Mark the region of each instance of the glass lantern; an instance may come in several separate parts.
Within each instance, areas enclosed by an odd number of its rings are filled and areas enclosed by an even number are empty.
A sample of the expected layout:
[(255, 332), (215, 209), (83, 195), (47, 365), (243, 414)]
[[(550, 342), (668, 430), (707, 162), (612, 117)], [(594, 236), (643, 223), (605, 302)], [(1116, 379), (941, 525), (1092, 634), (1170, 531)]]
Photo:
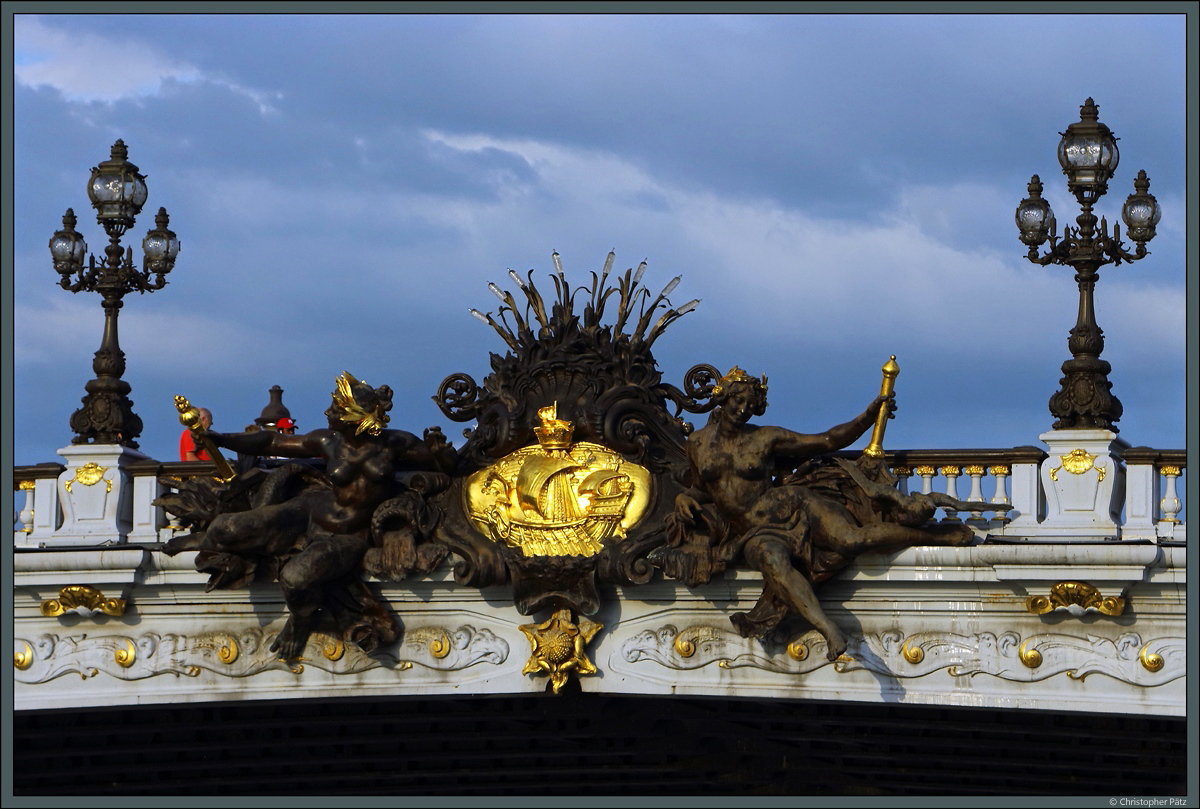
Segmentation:
[(149, 231), (143, 241), (143, 247), (146, 259), (146, 270), (160, 275), (170, 272), (180, 248), (180, 244), (175, 233), (168, 228), (169, 217), (165, 209), (160, 207), (159, 211), (155, 218), (156, 228)]
[(1064, 172), (1067, 176), (1069, 190), (1074, 193), (1081, 204), (1092, 204), (1107, 192), (1107, 182), (1112, 176), (1119, 162), (1119, 151), (1116, 145), (1116, 139), (1107, 126), (1098, 121), (1098, 108), (1090, 97), (1081, 108), (1081, 120), (1069, 126), (1063, 135), (1058, 148), (1058, 158)]
[(138, 168), (127, 160), (127, 149), (122, 140), (117, 140), (111, 151), (111, 158), (93, 169), (87, 188), (88, 196), (97, 212), (97, 219), (103, 226), (131, 227), (147, 198), (147, 189), (144, 176), (139, 173)]
[(77, 222), (73, 209), (68, 208), (63, 218), (63, 229), (56, 231), (49, 241), (49, 247), (54, 263), (55, 269), (65, 278), (78, 272), (82, 267), (84, 259), (87, 253), (87, 246), (81, 235), (73, 229)]
[(1144, 170), (1141, 170), (1135, 180), (1135, 193), (1128, 197), (1123, 207), (1122, 218), (1127, 227), (1127, 235), (1136, 242), (1144, 244), (1154, 238), (1156, 226), (1161, 219), (1162, 212), (1155, 197), (1148, 193), (1149, 181)]
[(1038, 247), (1046, 241), (1054, 217), (1049, 204), (1041, 195), (1043, 186), (1038, 175), (1033, 175), (1028, 186), (1030, 196), (1022, 201), (1016, 209), (1015, 218), (1019, 230), (1022, 243), (1032, 247)]

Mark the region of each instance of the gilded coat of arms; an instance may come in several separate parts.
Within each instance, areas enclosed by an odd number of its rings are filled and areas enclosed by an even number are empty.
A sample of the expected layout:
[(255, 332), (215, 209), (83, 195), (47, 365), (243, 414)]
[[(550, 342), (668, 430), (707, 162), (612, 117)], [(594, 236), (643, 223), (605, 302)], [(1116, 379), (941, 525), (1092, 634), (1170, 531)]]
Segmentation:
[(516, 451), (470, 477), (465, 488), (466, 506), (472, 524), (482, 533), (521, 551), (524, 556), (596, 556), (608, 539), (621, 539), (643, 517), (649, 506), (652, 481), (649, 471), (596, 442), (572, 442), (573, 424), (557, 418), (556, 404), (537, 411), (542, 424), (534, 430), (539, 443)]

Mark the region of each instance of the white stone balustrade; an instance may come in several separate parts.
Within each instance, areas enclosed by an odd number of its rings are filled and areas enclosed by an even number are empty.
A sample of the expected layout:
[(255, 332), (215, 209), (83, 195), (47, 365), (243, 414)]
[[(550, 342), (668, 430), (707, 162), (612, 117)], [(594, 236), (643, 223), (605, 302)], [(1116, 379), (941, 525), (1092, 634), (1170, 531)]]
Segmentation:
[[(940, 520), (948, 522), (964, 522), (980, 531), (1014, 533), (1008, 526), (1015, 522), (1020, 526), (1036, 526), (1044, 516), (1044, 496), (1039, 479), (1039, 464), (1047, 453), (1034, 447), (1021, 447), (1010, 450), (919, 450), (896, 451), (891, 458), (899, 492), (928, 494), (939, 491), (961, 500), (985, 503), (1008, 509), (980, 508), (961, 514), (945, 509), (939, 509)], [(967, 478), (968, 490), (964, 496), (959, 483), (961, 477)]]
[[(941, 491), (962, 500), (1012, 506), (1008, 511), (975, 510), (964, 514), (939, 512), (941, 521), (963, 521), (980, 531), (1007, 538), (1037, 540), (1056, 536), (1054, 525), (1046, 523), (1046, 495), (1041, 482), (1053, 464), (1062, 478), (1061, 456), (1050, 456), (1033, 446), (1007, 450), (914, 450), (893, 452), (888, 459), (902, 493)], [(150, 544), (168, 540), (183, 528), (178, 520), (152, 504), (153, 500), (171, 489), (165, 480), (211, 474), (211, 465), (203, 462), (162, 463), (147, 459), (126, 464), (121, 471), (128, 479), (128, 493), (120, 499), (120, 512), (109, 508), (112, 525), (96, 523), (94, 531), (66, 528), (64, 521), (72, 516), (62, 507), (66, 489), (60, 478), (69, 470), (61, 464), (51, 463), (15, 468), (14, 543), (16, 547), (54, 547), (64, 544)], [(1185, 451), (1137, 447), (1109, 460), (1121, 461), (1120, 490), (1114, 496), (1125, 505), (1117, 532), (1119, 540), (1185, 542)], [(966, 476), (968, 489), (964, 497), (958, 482)], [(1101, 539), (1099, 528), (1093, 539)]]
[(58, 477), (65, 468), (62, 464), (47, 463), (29, 467), (24, 467), (14, 470), (14, 486), (17, 491), (16, 500), (24, 499), (14, 521), (14, 546), (19, 547), (37, 547), (44, 544), (61, 525), (63, 517), (58, 492)]
[(1125, 512), (1121, 536), (1122, 540), (1186, 541), (1186, 526), (1181, 517), (1185, 512), (1180, 492), (1185, 491), (1186, 455), (1184, 451), (1157, 450), (1145, 447), (1134, 447), (1124, 451), (1122, 458), (1126, 465)]

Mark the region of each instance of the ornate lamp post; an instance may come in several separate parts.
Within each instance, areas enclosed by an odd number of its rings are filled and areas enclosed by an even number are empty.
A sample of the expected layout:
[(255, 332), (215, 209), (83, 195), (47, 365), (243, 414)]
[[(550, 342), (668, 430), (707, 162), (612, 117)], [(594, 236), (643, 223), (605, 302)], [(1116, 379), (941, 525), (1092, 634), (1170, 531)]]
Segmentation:
[(113, 444), (136, 448), (135, 439), (142, 431), (142, 420), (131, 411), (130, 385), (121, 378), (126, 366), (118, 339), (118, 315), (124, 294), (150, 292), (163, 288), (181, 245), (168, 226), (169, 219), (165, 208), (159, 208), (154, 227), (142, 241), (145, 255), (141, 270), (134, 265), (132, 248), (123, 249), (119, 240), (133, 225), (147, 198), (146, 178), (127, 158), (127, 148), (121, 139), (112, 146), (110, 159), (93, 168), (87, 187), (88, 196), (109, 239), (102, 262), (90, 255), (84, 268), (87, 246), (75, 228), (77, 220), (71, 208), (63, 216), (63, 227), (50, 239), (49, 248), (63, 288), (72, 292), (91, 291), (100, 292), (106, 320), (101, 344), (92, 364), (97, 377), (85, 384), (86, 395), (82, 400), (83, 406), (71, 416), (70, 425), (75, 434), (72, 444)]
[[(1107, 533), (1114, 539), (1122, 537), (1121, 514), (1124, 498), (1122, 453), (1130, 445), (1118, 437), (1115, 423), (1123, 415), (1120, 401), (1111, 393), (1110, 364), (1100, 358), (1104, 345), (1103, 334), (1096, 322), (1093, 296), (1099, 268), (1142, 259), (1162, 214), (1156, 200), (1148, 192), (1149, 182), (1144, 171), (1139, 172), (1122, 212), (1128, 235), (1137, 245), (1131, 254), (1122, 243), (1119, 225), (1114, 225), (1111, 237), (1106, 220), (1095, 216), (1092, 207), (1107, 191), (1107, 185), (1118, 164), (1119, 155), (1114, 134), (1098, 120), (1097, 108), (1091, 97), (1081, 106), (1081, 120), (1068, 127), (1058, 147), (1058, 157), (1070, 189), (1082, 209), (1075, 228), (1066, 227), (1060, 240), (1049, 204), (1041, 196), (1043, 185), (1035, 174), (1028, 185), (1029, 195), (1015, 210), (1021, 241), (1028, 246), (1028, 260), (1040, 265), (1060, 264), (1074, 268), (1079, 291), (1078, 318), (1067, 343), (1073, 357), (1062, 364), (1061, 388), (1049, 399), (1049, 409), (1056, 418), (1052, 430), (1039, 436), (1049, 446), (1049, 457), (1041, 464), (1040, 477), (1046, 500), (1045, 518), (1035, 526), (1039, 534), (1061, 540), (1084, 539)], [(1049, 238), (1049, 250), (1042, 255), (1038, 250)]]
[[(1034, 174), (1028, 186), (1029, 196), (1016, 208), (1016, 221), (1030, 261), (1043, 266), (1054, 263), (1074, 267), (1080, 295), (1077, 322), (1067, 343), (1073, 357), (1062, 365), (1061, 389), (1049, 399), (1049, 410), (1056, 418), (1054, 429), (1089, 429), (1119, 431), (1114, 424), (1122, 416), (1122, 405), (1113, 393), (1107, 376), (1112, 366), (1100, 358), (1104, 345), (1103, 334), (1095, 319), (1093, 294), (1100, 266), (1138, 260), (1149, 254), (1144, 245), (1152, 239), (1162, 213), (1154, 196), (1148, 193), (1149, 181), (1144, 170), (1140, 171), (1134, 183), (1135, 192), (1126, 199), (1122, 214), (1128, 237), (1136, 243), (1136, 250), (1130, 254), (1121, 242), (1119, 225), (1114, 225), (1111, 237), (1104, 217), (1098, 221), (1091, 208), (1104, 194), (1120, 159), (1114, 135), (1098, 118), (1097, 106), (1090, 97), (1081, 108), (1081, 120), (1069, 126), (1058, 147), (1058, 158), (1071, 190), (1082, 208), (1075, 228), (1066, 227), (1060, 240), (1057, 235), (1054, 216), (1041, 194), (1043, 187), (1038, 176)], [(1039, 249), (1049, 239), (1049, 250), (1040, 256)]]

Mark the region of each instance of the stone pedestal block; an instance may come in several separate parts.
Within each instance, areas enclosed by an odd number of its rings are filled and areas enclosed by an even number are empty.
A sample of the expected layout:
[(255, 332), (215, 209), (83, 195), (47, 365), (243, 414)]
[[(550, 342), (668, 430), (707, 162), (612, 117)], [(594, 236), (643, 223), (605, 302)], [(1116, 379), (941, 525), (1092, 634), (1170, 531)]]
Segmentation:
[(62, 511), (62, 521), (45, 544), (49, 546), (93, 545), (125, 542), (133, 526), (133, 478), (126, 468), (131, 463), (149, 458), (142, 453), (119, 445), (74, 445), (58, 450), (58, 454), (66, 459), (66, 470), (59, 476), (57, 489)]
[(1119, 454), (1130, 445), (1109, 430), (1074, 429), (1053, 431), (1042, 434), (1039, 438), (1048, 445), (1049, 456), (1041, 465), (1041, 479), (1046, 498), (1046, 516), (1037, 529), (1038, 535), (1092, 541), (1100, 538), (1118, 538), (1121, 534), (1119, 525), (1125, 490), (1124, 480), (1125, 470)]

